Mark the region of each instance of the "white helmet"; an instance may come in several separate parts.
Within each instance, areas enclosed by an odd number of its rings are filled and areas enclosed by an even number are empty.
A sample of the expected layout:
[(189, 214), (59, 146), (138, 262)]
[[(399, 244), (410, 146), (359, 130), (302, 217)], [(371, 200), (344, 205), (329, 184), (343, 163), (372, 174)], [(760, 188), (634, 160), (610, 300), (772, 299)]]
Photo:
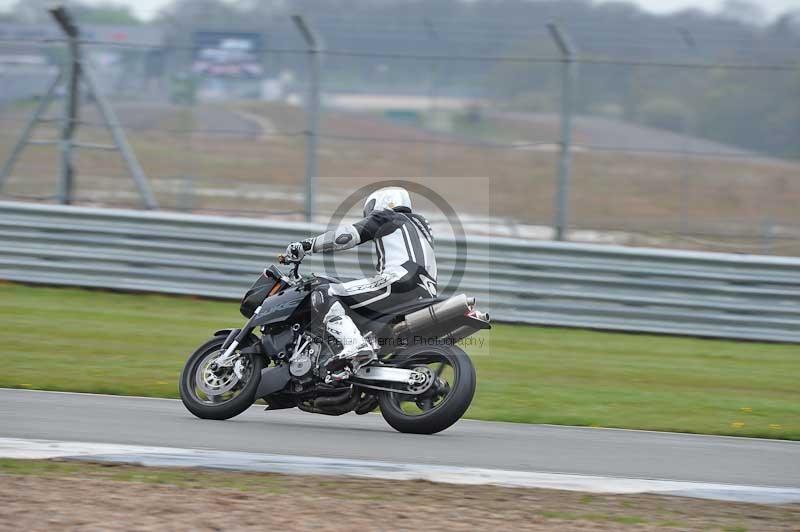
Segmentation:
[(365, 218), (372, 212), (376, 210), (393, 209), (399, 207), (404, 207), (410, 210), (411, 206), (410, 196), (407, 190), (401, 187), (385, 187), (375, 191), (368, 196), (365, 202), (363, 214)]

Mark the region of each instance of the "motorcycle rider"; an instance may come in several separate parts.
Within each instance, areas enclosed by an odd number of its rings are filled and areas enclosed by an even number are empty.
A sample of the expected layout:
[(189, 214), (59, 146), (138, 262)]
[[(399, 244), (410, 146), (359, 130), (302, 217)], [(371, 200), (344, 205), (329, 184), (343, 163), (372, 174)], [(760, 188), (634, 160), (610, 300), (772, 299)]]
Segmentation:
[(363, 219), (353, 224), (344, 224), (315, 237), (289, 244), (285, 253), (293, 260), (300, 260), (307, 254), (342, 251), (370, 241), (374, 242), (377, 258), (376, 269), (378, 273), (374, 276), (344, 283), (334, 283), (315, 291), (311, 297), (312, 307), (320, 316), (327, 332), (341, 344), (342, 349), (326, 361), (327, 381), (339, 381), (347, 378), (361, 367), (377, 358), (374, 348), (365, 338), (349, 314), (356, 311), (364, 316), (381, 315), (382, 311), (414, 299), (435, 297), (437, 272), (432, 233), (428, 221), (421, 215), (413, 212), (408, 191), (400, 187), (385, 187), (375, 191), (366, 198), (363, 211)]

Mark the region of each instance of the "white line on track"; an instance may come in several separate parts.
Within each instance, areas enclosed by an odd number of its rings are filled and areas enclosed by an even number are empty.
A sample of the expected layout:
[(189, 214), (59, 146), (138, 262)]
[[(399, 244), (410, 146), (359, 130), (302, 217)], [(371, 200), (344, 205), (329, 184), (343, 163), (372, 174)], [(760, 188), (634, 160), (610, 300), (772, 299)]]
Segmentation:
[(309, 475), (340, 475), (353, 477), (404, 480), (419, 479), (442, 483), (555, 489), (560, 490), (618, 494), (648, 493), (756, 503), (781, 504), (800, 502), (800, 489), (652, 479), (640, 479), (568, 474), (542, 473), (479, 468), (398, 463), (375, 461), (178, 448), (11, 438), (0, 438), (0, 457), (23, 459), (66, 459), (133, 464), (155, 467), (189, 467)]

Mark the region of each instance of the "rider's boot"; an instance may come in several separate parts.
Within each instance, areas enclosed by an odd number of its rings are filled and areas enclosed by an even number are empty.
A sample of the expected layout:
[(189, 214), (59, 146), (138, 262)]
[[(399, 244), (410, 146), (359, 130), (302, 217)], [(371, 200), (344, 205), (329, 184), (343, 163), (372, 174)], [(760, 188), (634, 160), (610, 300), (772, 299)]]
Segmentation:
[(324, 369), (331, 381), (344, 380), (365, 365), (377, 359), (377, 356), (372, 346), (363, 336), (354, 322), (345, 312), (343, 305), (337, 301), (331, 307), (325, 316), (323, 321), (328, 333), (336, 339), (343, 347), (340, 352), (330, 357), (325, 363)]

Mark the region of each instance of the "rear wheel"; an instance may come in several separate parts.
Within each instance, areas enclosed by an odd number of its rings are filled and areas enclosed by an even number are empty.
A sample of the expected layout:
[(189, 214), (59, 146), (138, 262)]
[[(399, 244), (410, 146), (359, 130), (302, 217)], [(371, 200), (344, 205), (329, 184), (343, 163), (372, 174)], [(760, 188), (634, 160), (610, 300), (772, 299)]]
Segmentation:
[(471, 403), (476, 387), (476, 376), (474, 367), (467, 353), (455, 346), (414, 346), (404, 353), (398, 367), (413, 368), (427, 375), (433, 382), (423, 393), (416, 395), (397, 392), (383, 392), (378, 396), (382, 417), (394, 428), (403, 433), (433, 434), (448, 428), (461, 418)]
[(215, 368), (211, 363), (222, 354), (222, 347), (225, 337), (215, 337), (199, 347), (188, 359), (181, 374), (179, 385), (181, 400), (188, 410), (199, 418), (221, 420), (232, 418), (243, 412), (253, 404), (264, 362), (261, 357), (254, 355), (241, 355), (231, 367)]

